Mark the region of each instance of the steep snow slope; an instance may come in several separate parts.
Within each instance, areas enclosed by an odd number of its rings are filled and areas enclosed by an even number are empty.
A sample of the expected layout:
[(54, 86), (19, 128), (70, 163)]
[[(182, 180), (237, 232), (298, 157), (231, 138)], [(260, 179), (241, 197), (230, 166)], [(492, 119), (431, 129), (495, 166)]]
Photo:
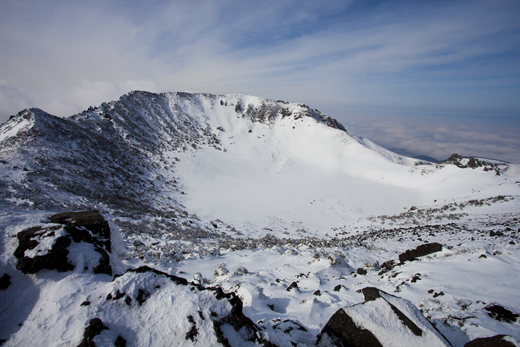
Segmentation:
[[(200, 218), (211, 219), (219, 218), (231, 224), (258, 235), (258, 230), (267, 227), (291, 232), (303, 228), (322, 235), (334, 227), (341, 227), (356, 222), (360, 218), (372, 215), (398, 214), (414, 205), (435, 205), (434, 200), (444, 203), (449, 202), (484, 198), (501, 194), (518, 194), (518, 188), (511, 179), (483, 172), (465, 171), (449, 166), (418, 165), (421, 161), (396, 155), (364, 139), (355, 139), (345, 132), (327, 126), (310, 117), (303, 117), (299, 119), (279, 117), (269, 124), (254, 122), (236, 115), (233, 109), (203, 103), (208, 122), (212, 129), (220, 129), (221, 146), (226, 151), (216, 152), (211, 148), (202, 148), (196, 151), (181, 153), (176, 172), (181, 179), (184, 196), (179, 201)], [(299, 112), (297, 107), (290, 112)]]

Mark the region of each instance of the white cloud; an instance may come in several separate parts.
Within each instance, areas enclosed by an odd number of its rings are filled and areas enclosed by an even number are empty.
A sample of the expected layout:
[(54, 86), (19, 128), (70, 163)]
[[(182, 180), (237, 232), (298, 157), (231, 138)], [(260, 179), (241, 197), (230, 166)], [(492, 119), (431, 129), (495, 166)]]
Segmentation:
[(342, 121), (352, 135), (365, 137), (387, 148), (403, 148), (420, 155), (427, 155), (442, 160), (447, 158), (454, 153), (468, 156), (473, 155), (504, 160), (520, 164), (520, 139), (518, 135), (519, 121), (502, 119), (493, 124), (486, 119), (461, 117), (453, 116), (450, 120), (433, 117), (418, 116), (416, 122), (403, 118), (396, 118), (372, 117), (368, 118), (360, 117), (349, 117)]
[(51, 114), (62, 117), (68, 116), (82, 111), (86, 109), (90, 106), (97, 106), (104, 102), (116, 100), (122, 95), (133, 90), (145, 90), (155, 92), (163, 92), (153, 81), (137, 80), (128, 80), (115, 85), (110, 82), (104, 81), (99, 81), (81, 80), (74, 84), (64, 87), (54, 87), (44, 91), (36, 92), (30, 92), (11, 84), (4, 80), (0, 80), (0, 122), (3, 123), (11, 115), (15, 114), (23, 109), (34, 107), (42, 109)]
[[(422, 130), (410, 117), (395, 127), (400, 120), (394, 115), (422, 113), (519, 114), (518, 85), (520, 74), (517, 67), (520, 50), (520, 25), (517, 14), (520, 9), (519, 1), (501, 0), (497, 1), (383, 2), (377, 5), (362, 1), (240, 1), (232, 0), (195, 2), (182, 0), (149, 2), (105, 1), (46, 1), (29, 0), (0, 2), (0, 121), (26, 107), (38, 107), (60, 116), (70, 115), (93, 105), (112, 100), (131, 90), (170, 91), (194, 90), (198, 92), (252, 94), (274, 99), (303, 102), (343, 121), (358, 110), (363, 114), (384, 114), (391, 118), (392, 132), (384, 132), (380, 126), (372, 125), (375, 136), (365, 135), (377, 142), (378, 138), (393, 139), (406, 146), (420, 146), (421, 137), (410, 137), (409, 133), (424, 131), (422, 138), (432, 141), (423, 147), (432, 155), (442, 157), (458, 140), (470, 145), (472, 134), (463, 129), (456, 135), (446, 135), (441, 128), (435, 133), (431, 124)], [(492, 142), (505, 146), (514, 139), (481, 137), (490, 145), (486, 150), (498, 153), (499, 149), (490, 147)], [(477, 147), (467, 145), (461, 152)]]

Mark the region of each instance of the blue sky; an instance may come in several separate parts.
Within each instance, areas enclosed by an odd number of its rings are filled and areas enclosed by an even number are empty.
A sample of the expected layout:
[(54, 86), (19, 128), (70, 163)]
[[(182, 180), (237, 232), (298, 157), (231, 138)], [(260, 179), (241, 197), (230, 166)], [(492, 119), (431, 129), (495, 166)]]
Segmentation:
[(181, 91), (252, 94), (267, 98), (305, 103), (339, 120), (353, 134), (366, 137), (387, 147), (399, 147), (444, 159), (453, 152), (499, 158), (520, 164), (520, 0), (464, 1), (283, 1), (115, 1), (21, 1), (5, 0), (0, 3), (0, 122), (26, 107), (38, 107), (58, 116), (67, 116), (103, 102), (116, 99), (123, 93), (136, 89), (155, 91)]

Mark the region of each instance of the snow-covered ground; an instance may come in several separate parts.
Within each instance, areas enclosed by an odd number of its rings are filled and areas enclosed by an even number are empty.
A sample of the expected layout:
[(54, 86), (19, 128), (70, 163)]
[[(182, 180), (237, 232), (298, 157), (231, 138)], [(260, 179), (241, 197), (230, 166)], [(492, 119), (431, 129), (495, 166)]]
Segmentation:
[[(64, 211), (98, 209), (110, 223), (113, 235), (112, 267), (116, 273), (146, 265), (206, 287), (219, 287), (242, 298), (243, 312), (259, 329), (257, 343), (268, 341), (280, 346), (315, 345), (317, 336), (337, 309), (363, 302), (362, 288), (374, 287), (411, 301), (456, 347), (476, 338), (504, 334), (520, 341), (520, 323), (493, 319), (486, 309), (493, 303), (520, 314), (520, 169), (518, 165), (486, 162), (482, 166), (461, 168), (469, 162), (431, 164), (392, 153), (365, 139), (352, 137), (330, 118), (303, 105), (265, 100), (251, 96), (172, 93), (163, 94), (135, 93), (65, 120), (57, 120), (39, 110), (22, 113), (0, 127), (0, 193), (1, 273), (10, 275), (12, 284), (2, 293), (0, 328), (5, 345), (79, 345), (87, 321), (97, 316), (109, 328), (95, 338), (97, 345), (113, 344), (118, 336), (124, 337), (128, 346), (165, 345), (169, 343), (208, 345), (218, 344), (208, 318), (213, 312), (222, 318), (232, 309), (205, 290), (195, 295), (188, 289), (169, 283), (165, 275), (127, 274), (117, 278), (81, 269), (93, 259), (85, 246), (75, 245), (73, 254), (86, 254), (71, 260), (77, 269), (63, 274), (51, 269), (24, 275), (16, 267), (17, 234), (29, 228), (44, 225), (50, 215)], [(442, 251), (384, 270), (383, 262), (397, 260), (402, 252), (433, 241), (442, 244)], [(117, 297), (117, 289), (133, 298), (149, 294), (142, 306), (104, 300), (110, 292)], [(245, 340), (224, 331), (231, 345), (243, 345)], [(189, 339), (185, 333), (196, 326), (198, 334)], [(34, 256), (39, 248), (26, 251), (26, 256)]]

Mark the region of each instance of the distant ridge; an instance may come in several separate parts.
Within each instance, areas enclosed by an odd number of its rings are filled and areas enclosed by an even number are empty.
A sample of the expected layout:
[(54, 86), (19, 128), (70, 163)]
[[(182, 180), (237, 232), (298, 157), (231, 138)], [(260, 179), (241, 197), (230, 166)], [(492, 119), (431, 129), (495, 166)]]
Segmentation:
[(422, 155), (417, 154), (408, 150), (403, 148), (393, 147), (388, 149), (394, 153), (417, 159), (429, 161), (434, 163), (438, 163), (441, 162), (437, 159), (430, 156)]

